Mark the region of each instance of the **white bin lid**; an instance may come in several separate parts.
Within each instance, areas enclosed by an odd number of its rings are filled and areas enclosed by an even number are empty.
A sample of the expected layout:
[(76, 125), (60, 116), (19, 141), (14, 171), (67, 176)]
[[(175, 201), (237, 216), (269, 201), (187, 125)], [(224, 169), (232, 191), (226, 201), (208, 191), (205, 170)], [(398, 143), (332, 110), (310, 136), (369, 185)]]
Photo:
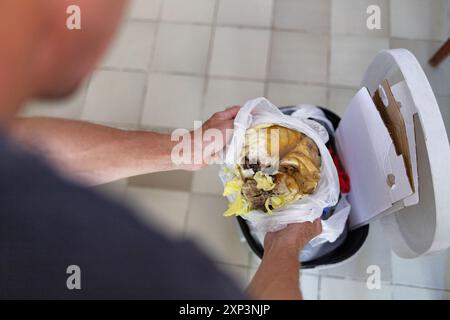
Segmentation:
[(417, 109), (417, 115), (415, 123), (416, 133), (416, 143), (419, 184), (419, 204), (403, 208), (393, 214), (382, 217), (382, 222), (390, 238), (393, 249), (400, 257), (411, 258), (447, 249), (450, 245), (450, 147), (443, 120), (433, 92), (424, 72), (413, 54), (403, 48), (393, 50), (386, 50), (379, 53), (367, 70), (361, 85), (367, 88), (372, 95), (385, 78), (392, 83), (398, 82), (401, 77), (405, 82)]

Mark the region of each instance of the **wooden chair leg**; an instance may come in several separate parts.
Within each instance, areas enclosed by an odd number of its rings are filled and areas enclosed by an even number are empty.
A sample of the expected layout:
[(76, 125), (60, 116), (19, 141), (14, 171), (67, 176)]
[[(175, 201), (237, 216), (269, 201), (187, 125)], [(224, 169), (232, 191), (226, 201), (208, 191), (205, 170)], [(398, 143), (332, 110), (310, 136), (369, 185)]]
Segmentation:
[(434, 67), (437, 67), (443, 60), (447, 58), (450, 53), (450, 39), (448, 39), (444, 45), (437, 51), (429, 61), (430, 65)]

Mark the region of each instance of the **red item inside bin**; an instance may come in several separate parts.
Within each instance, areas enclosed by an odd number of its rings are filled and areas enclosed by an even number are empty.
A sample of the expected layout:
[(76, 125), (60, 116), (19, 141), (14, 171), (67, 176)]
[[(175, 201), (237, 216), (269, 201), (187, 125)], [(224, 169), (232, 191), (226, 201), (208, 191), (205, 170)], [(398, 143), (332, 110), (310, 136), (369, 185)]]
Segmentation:
[(329, 151), (332, 157), (332, 158), (337, 170), (339, 179), (340, 189), (342, 193), (346, 193), (350, 192), (351, 187), (350, 184), (350, 179), (348, 175), (342, 165), (339, 158), (332, 149), (332, 148), (328, 147)]

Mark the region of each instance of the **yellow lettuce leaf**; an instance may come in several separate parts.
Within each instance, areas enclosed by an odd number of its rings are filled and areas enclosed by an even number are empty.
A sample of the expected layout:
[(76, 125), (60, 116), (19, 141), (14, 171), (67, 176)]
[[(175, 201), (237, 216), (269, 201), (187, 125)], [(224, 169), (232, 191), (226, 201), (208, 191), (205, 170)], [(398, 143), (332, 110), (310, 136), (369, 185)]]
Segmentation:
[(234, 202), (230, 203), (229, 206), (228, 210), (225, 211), (224, 216), (227, 216), (225, 217), (236, 215), (236, 216), (244, 214), (249, 212), (249, 207), (247, 201), (242, 197), (241, 193), (238, 193), (235, 198)]
[(265, 203), (265, 207), (269, 215), (272, 214), (273, 209), (276, 209), (281, 208), (290, 204), (298, 200), (298, 197), (291, 195), (276, 195), (278, 196), (273, 196), (267, 199)]
[(265, 175), (261, 172), (259, 171), (254, 175), (253, 179), (257, 182), (257, 188), (261, 190), (268, 191), (272, 190), (275, 186), (275, 184), (272, 177), (270, 176)]
[(228, 196), (236, 193), (240, 193), (240, 192), (242, 188), (243, 182), (240, 178), (236, 177), (226, 183), (224, 189), (223, 196)]

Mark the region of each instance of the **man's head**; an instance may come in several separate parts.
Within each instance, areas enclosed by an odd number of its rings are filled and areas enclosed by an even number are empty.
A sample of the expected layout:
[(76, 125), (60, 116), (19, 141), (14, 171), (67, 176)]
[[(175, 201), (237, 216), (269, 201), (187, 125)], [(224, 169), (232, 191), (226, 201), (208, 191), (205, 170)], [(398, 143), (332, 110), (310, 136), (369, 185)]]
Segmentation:
[[(29, 97), (62, 97), (72, 92), (92, 70), (107, 47), (119, 23), (127, 1), (123, 0), (1, 0), (0, 5), (0, 69), (7, 70), (8, 81), (16, 86), (14, 90), (26, 92)], [(71, 14), (67, 12), (67, 8), (72, 5), (80, 7), (81, 17), (81, 30), (68, 30), (66, 23)], [(6, 82), (0, 75), (0, 86)]]

